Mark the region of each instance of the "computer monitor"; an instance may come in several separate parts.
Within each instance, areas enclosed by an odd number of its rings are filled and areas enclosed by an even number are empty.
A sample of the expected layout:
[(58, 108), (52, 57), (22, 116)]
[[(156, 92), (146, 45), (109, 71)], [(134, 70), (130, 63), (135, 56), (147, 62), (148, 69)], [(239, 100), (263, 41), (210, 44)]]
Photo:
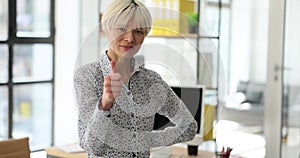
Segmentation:
[[(200, 128), (201, 130), (203, 122), (202, 124), (203, 118), (202, 120), (203, 114), (203, 106), (205, 86), (199, 86), (197, 87), (171, 87), (172, 89), (175, 93), (183, 102), (187, 107), (191, 113), (194, 117), (198, 125), (197, 133), (200, 133)], [(169, 119), (164, 116), (157, 114), (155, 115), (154, 128), (152, 129), (156, 130), (161, 129), (161, 130), (169, 126), (175, 126), (169, 120)]]

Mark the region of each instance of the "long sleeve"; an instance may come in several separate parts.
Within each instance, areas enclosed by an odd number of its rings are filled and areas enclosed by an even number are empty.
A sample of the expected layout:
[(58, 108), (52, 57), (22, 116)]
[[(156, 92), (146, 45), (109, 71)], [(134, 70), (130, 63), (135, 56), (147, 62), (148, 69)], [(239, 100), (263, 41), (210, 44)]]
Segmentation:
[(173, 91), (165, 81), (156, 72), (149, 70), (145, 69), (140, 71), (138, 75), (132, 77), (131, 87), (131, 91), (133, 94), (133, 101), (138, 105), (134, 106), (135, 114), (144, 117), (153, 116), (152, 126), (154, 122), (154, 116), (156, 112), (167, 117), (175, 126), (173, 127), (169, 127), (163, 130), (153, 130), (141, 132), (139, 134), (141, 140), (138, 142), (148, 147), (155, 147), (171, 145), (176, 143), (189, 141), (193, 139), (196, 133), (197, 129), (197, 125), (196, 121), (187, 108), (181, 100)]
[[(150, 146), (148, 145), (150, 141), (146, 141), (145, 137), (141, 137), (136, 131), (132, 130), (135, 127), (142, 126), (142, 124), (135, 124), (134, 120), (125, 108), (132, 108), (132, 101), (127, 98), (126, 88), (122, 87), (122, 93), (118, 100), (122, 100), (118, 103), (114, 102), (113, 107), (108, 111), (104, 111), (99, 109), (103, 86), (103, 75), (100, 69), (91, 64), (82, 67), (77, 70), (74, 75), (74, 84), (77, 104), (78, 108), (78, 132), (80, 140), (80, 146), (91, 155), (99, 157), (130, 157), (134, 153), (143, 157), (147, 157), (149, 154)], [(147, 142), (147, 144), (140, 144), (140, 142)], [(147, 123), (146, 126), (150, 127), (151, 125)], [(152, 117), (146, 118), (151, 119)]]
[(171, 145), (178, 143), (183, 142), (189, 141), (193, 139), (196, 133), (197, 129), (197, 124), (194, 118), (191, 114), (190, 112), (181, 100), (164, 81), (161, 81), (160, 87), (162, 87), (167, 95), (165, 99), (165, 101), (158, 113), (167, 117), (175, 126), (171, 127), (168, 127), (163, 130), (159, 130), (155, 131), (152, 132), (152, 147)]
[[(99, 130), (100, 128), (107, 127), (108, 122), (107, 115), (108, 115), (106, 111), (102, 111), (97, 108), (99, 104), (100, 96), (101, 90), (97, 89), (96, 83), (102, 83), (100, 82), (96, 82), (95, 73), (94, 69), (89, 69), (87, 65), (86, 67), (79, 68), (76, 72), (74, 76), (74, 83), (76, 99), (77, 104), (78, 108), (78, 131), (80, 140), (80, 144), (83, 149), (90, 153), (94, 153), (97, 155), (102, 155), (105, 150), (108, 146), (103, 143), (106, 140), (101, 140), (101, 138), (105, 138), (106, 132), (108, 130)], [(97, 137), (100, 133), (104, 137)], [(97, 79), (101, 80), (101, 76)], [(101, 88), (101, 84), (97, 87)]]
[[(138, 68), (132, 76), (128, 85), (124, 84), (122, 88), (121, 95), (117, 97), (112, 107), (109, 111), (103, 111), (99, 109), (100, 101), (102, 96), (103, 84), (103, 76), (110, 73), (110, 66), (107, 58), (103, 58), (98, 62), (92, 63), (79, 68), (74, 75), (74, 85), (76, 97), (76, 101), (78, 108), (78, 131), (81, 147), (89, 153), (89, 155), (99, 157), (131, 157), (136, 154), (139, 157), (148, 157), (150, 153), (150, 147), (164, 146), (191, 140), (194, 138), (197, 128), (197, 124), (187, 108), (182, 102), (156, 72), (142, 68)], [(175, 127), (170, 127), (160, 131), (153, 130), (154, 118), (155, 113), (159, 113), (169, 118), (175, 125)]]

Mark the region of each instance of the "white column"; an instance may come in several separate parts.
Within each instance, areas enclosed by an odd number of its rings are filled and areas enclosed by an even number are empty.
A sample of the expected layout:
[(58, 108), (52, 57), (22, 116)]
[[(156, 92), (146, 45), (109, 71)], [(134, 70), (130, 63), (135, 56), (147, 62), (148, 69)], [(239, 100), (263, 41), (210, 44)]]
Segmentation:
[(79, 20), (80, 6), (79, 0), (55, 0), (55, 22), (56, 27), (55, 50), (55, 93), (54, 126), (54, 145), (61, 145), (71, 143), (78, 140), (77, 127), (77, 114), (75, 102), (73, 96), (73, 75), (76, 56), (78, 52), (79, 44), (80, 31), (79, 30)]

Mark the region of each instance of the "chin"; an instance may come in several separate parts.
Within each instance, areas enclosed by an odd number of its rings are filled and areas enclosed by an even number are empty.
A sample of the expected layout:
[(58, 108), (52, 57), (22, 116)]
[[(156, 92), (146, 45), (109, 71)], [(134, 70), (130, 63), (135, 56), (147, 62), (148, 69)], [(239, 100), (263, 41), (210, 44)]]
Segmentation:
[(129, 59), (133, 57), (135, 55), (133, 54), (125, 53), (120, 57), (124, 59)]
[(122, 57), (126, 58), (130, 58), (134, 56), (137, 52), (137, 50), (133, 49), (131, 49), (122, 53)]

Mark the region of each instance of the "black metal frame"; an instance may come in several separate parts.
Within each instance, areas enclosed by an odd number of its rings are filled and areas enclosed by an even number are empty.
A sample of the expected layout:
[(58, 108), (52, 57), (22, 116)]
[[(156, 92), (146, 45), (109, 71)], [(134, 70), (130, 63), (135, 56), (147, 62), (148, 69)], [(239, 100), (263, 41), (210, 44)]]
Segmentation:
[[(206, 89), (216, 91), (216, 96), (218, 99), (219, 95), (219, 82), (220, 64), (220, 40), (221, 32), (222, 14), (222, 8), (225, 7), (230, 7), (231, 3), (231, 2), (228, 4), (222, 2), (222, 0), (218, 0), (215, 2), (207, 2), (211, 5), (209, 6), (214, 6), (218, 8), (219, 8), (218, 21), (218, 35), (216, 36), (201, 36), (199, 30), (200, 16), (198, 16), (197, 21), (198, 21), (197, 25), (197, 42), (196, 40), (197, 48), (197, 68), (199, 68), (200, 63), (199, 61), (200, 57), (200, 53), (198, 49), (200, 47), (199, 44), (200, 39), (214, 39), (218, 40), (217, 51), (217, 77), (216, 75), (217, 80), (216, 87), (206, 87)], [(197, 11), (197, 13), (200, 13), (201, 5), (201, 0), (198, 0)], [(215, 153), (217, 154), (217, 148), (216, 138), (215, 138), (211, 141), (214, 141), (215, 147)], [(218, 106), (219, 102), (217, 98), (217, 101), (216, 112), (215, 116), (218, 116)], [(198, 78), (200, 77), (200, 73), (197, 69), (197, 76)], [(199, 80), (198, 81), (199, 83)]]
[[(17, 0), (7, 0), (8, 2), (8, 24), (9, 22), (8, 29), (8, 36), (7, 40), (1, 41), (0, 40), (0, 44), (7, 44), (9, 53), (8, 58), (8, 82), (6, 83), (0, 83), (0, 86), (7, 86), (8, 88), (8, 129), (7, 134), (8, 132), (8, 138), (12, 138), (13, 120), (13, 89), (14, 85), (26, 84), (31, 85), (29, 84), (44, 83), (51, 83), (52, 85), (52, 112), (51, 117), (52, 125), (51, 130), (52, 128), (52, 132), (51, 144), (53, 144), (53, 134), (54, 128), (53, 124), (54, 116), (54, 95), (55, 61), (55, 15), (54, 11), (55, 4), (55, 0), (50, 0), (50, 36), (48, 37), (18, 37), (16, 36), (17, 30), (17, 25), (16, 21), (17, 15)], [(16, 82), (18, 83), (13, 82), (13, 45), (16, 44), (34, 44), (36, 43), (40, 43), (51, 44), (53, 47), (53, 56), (52, 66), (53, 72), (52, 74), (53, 78), (49, 80), (44, 81), (24, 82)]]

